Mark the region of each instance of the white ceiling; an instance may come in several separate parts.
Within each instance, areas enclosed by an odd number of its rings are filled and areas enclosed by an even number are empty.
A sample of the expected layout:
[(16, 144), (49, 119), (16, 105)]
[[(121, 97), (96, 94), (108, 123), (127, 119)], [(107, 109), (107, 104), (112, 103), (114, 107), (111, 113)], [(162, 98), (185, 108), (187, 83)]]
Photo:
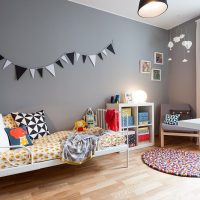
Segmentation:
[(168, 0), (168, 3), (169, 7), (166, 13), (158, 17), (150, 19), (144, 19), (138, 16), (137, 13), (138, 6), (139, 2), (139, 0), (68, 0), (70, 1), (90, 7), (94, 8), (111, 13), (131, 19), (141, 22), (145, 23), (165, 29), (170, 29), (189, 20), (198, 16), (200, 16), (200, 0)]

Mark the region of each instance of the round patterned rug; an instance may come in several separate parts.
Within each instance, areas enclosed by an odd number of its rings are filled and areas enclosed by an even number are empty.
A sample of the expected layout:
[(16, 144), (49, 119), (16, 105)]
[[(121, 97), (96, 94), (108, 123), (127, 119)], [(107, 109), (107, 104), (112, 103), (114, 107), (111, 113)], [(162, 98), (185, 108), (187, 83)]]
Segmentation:
[(170, 149), (161, 148), (157, 148), (146, 152), (142, 155), (142, 159), (145, 164), (152, 168), (165, 173), (172, 174), (177, 176), (192, 177), (200, 177), (200, 154), (195, 153), (186, 151)]

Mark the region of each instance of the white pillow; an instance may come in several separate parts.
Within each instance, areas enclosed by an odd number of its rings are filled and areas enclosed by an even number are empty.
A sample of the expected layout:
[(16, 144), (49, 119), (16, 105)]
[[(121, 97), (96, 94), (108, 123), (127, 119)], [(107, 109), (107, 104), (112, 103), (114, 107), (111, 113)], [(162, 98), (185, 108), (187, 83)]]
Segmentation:
[(5, 128), (3, 120), (2, 114), (0, 114), (0, 154), (1, 153), (6, 151), (10, 149), (8, 148), (1, 148), (2, 147), (6, 147), (10, 146), (8, 136), (4, 129)]

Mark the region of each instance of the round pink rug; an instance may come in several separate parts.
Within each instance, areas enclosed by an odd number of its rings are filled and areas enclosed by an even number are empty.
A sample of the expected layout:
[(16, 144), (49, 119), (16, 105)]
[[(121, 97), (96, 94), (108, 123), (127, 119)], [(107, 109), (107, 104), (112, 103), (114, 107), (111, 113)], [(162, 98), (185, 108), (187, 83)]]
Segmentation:
[(177, 176), (192, 177), (200, 177), (200, 154), (195, 153), (187, 151), (178, 150), (162, 148), (157, 148), (146, 152), (142, 155), (142, 159), (145, 164), (152, 168), (165, 173), (172, 174)]

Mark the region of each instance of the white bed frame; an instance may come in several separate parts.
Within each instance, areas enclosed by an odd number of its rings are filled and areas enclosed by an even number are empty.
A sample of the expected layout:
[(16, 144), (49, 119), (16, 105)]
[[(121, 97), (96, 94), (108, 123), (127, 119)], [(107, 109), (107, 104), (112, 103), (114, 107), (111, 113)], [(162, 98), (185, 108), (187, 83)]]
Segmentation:
[[(64, 164), (61, 160), (57, 159), (40, 162), (34, 162), (34, 157), (33, 152), (30, 151), (27, 147), (20, 145), (17, 145), (11, 147), (17, 147), (23, 148), (27, 151), (28, 151), (30, 156), (31, 162), (24, 165), (16, 166), (12, 164), (9, 160), (9, 158), (7, 158), (7, 160), (13, 167), (2, 169), (4, 170), (0, 170), (0, 177), (3, 177), (16, 174), (32, 171), (53, 166)], [(126, 166), (128, 169), (129, 163), (129, 151), (128, 136), (128, 132), (124, 129), (122, 133), (123, 134), (125, 134), (127, 140), (127, 144), (120, 145), (112, 147), (109, 147), (96, 151), (94, 157), (102, 156), (114, 153), (121, 152), (126, 152)], [(107, 127), (105, 120), (105, 116), (106, 110), (104, 109), (98, 109), (96, 112), (97, 121), (97, 125), (102, 128), (106, 129)], [(0, 147), (1, 148), (9, 148), (10, 150), (11, 146), (10, 146), (6, 147)], [(18, 159), (16, 158), (15, 158), (16, 160)], [(128, 124), (128, 119), (127, 122)]]

